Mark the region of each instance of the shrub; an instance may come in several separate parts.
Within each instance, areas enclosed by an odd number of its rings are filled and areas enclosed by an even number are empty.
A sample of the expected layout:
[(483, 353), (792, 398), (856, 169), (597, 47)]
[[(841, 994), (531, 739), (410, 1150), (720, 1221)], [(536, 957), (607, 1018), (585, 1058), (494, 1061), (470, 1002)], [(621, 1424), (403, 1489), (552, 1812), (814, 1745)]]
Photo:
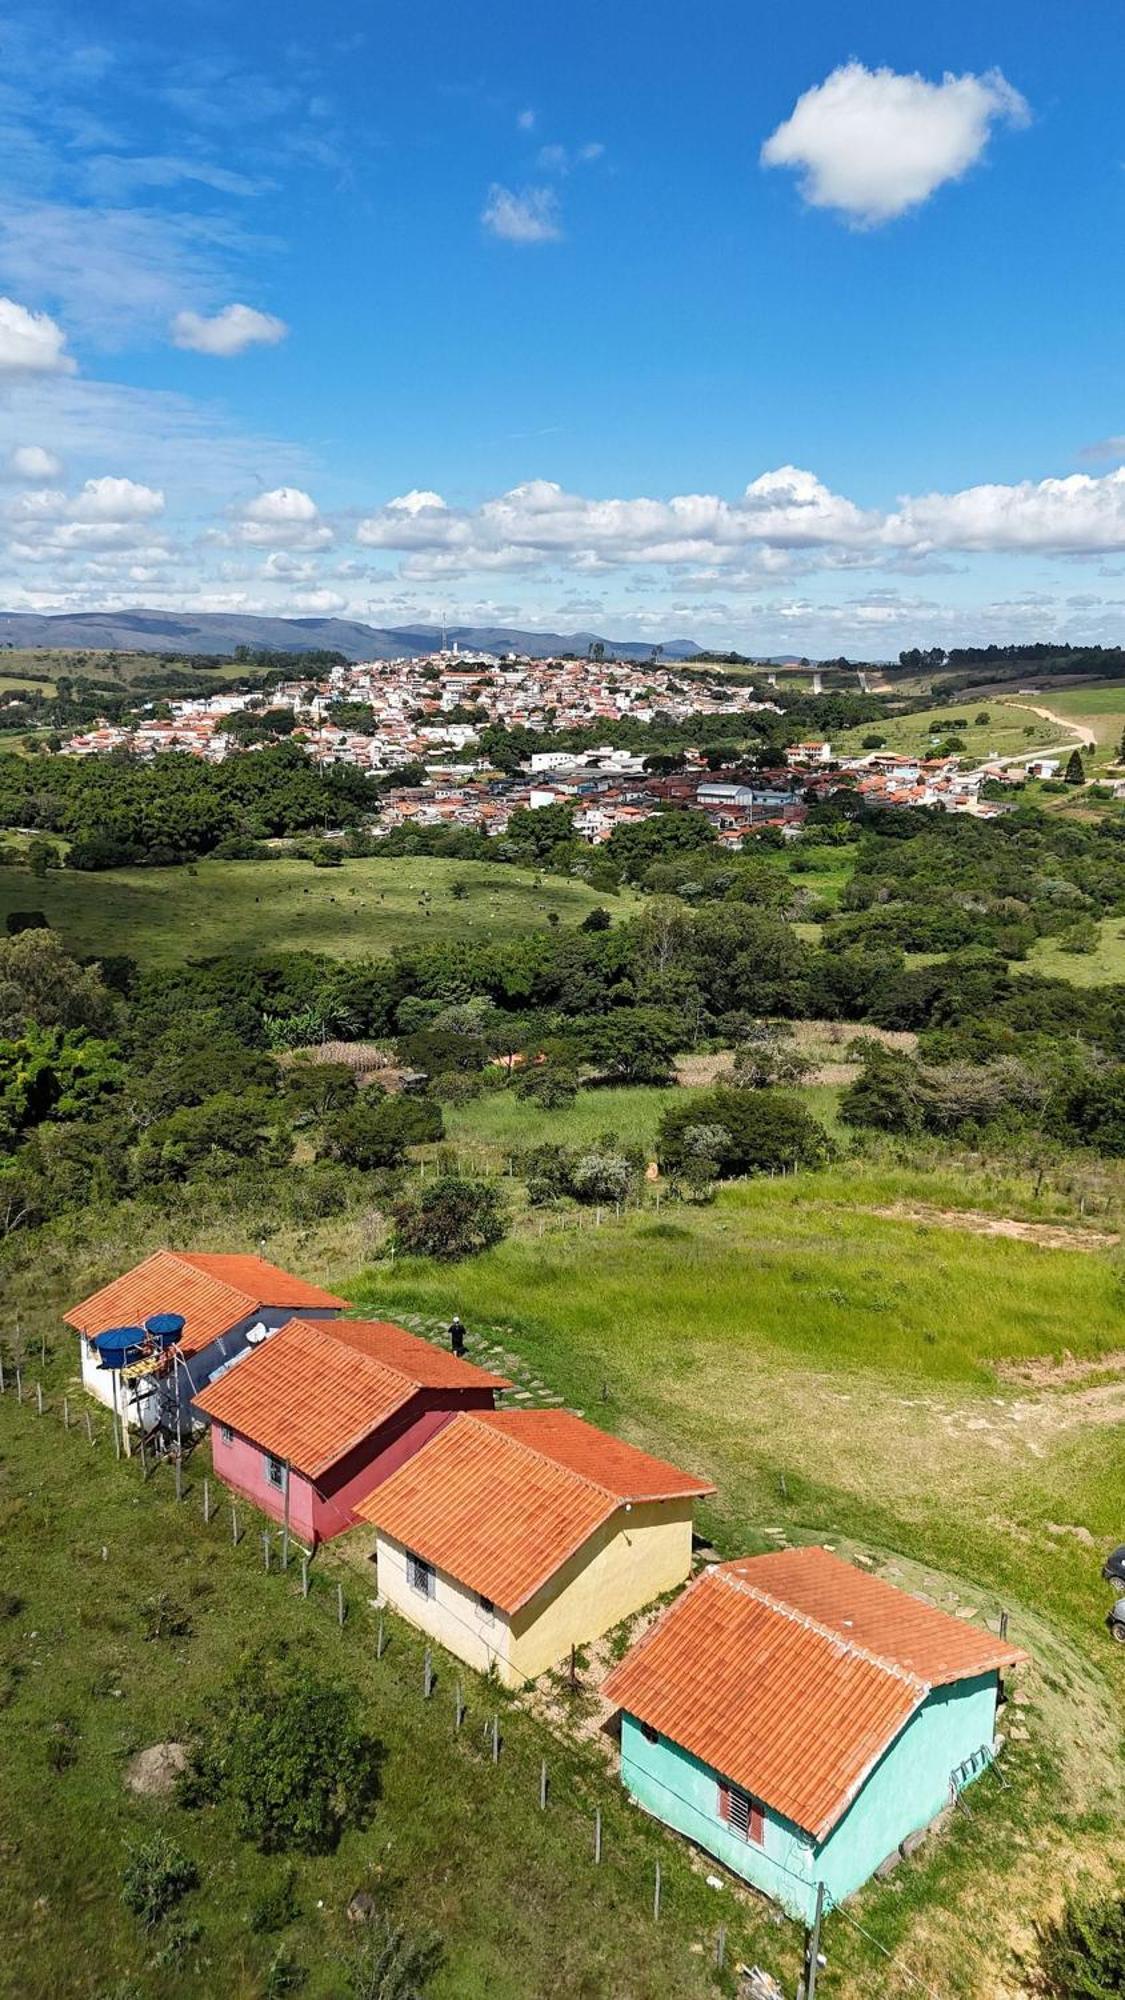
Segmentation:
[(567, 1108), (573, 1103), (577, 1094), (577, 1080), (573, 1073), (547, 1064), (534, 1068), (522, 1076), (516, 1086), (516, 1094), (520, 1099), (533, 1102), (545, 1110)]
[(127, 1908), (146, 1926), (151, 1927), (167, 1914), (198, 1883), (198, 1872), (194, 1863), (168, 1835), (158, 1833), (131, 1846), (122, 1878), (121, 1898)]
[(672, 1105), (663, 1115), (658, 1131), (657, 1153), (662, 1169), (675, 1177), (687, 1171), (690, 1180), (698, 1154), (693, 1152), (687, 1136), (705, 1128), (721, 1128), (725, 1141), (720, 1152), (710, 1154), (720, 1175), (728, 1176), (818, 1164), (832, 1155), (828, 1133), (796, 1099), (776, 1090), (746, 1091), (721, 1086), (709, 1092), (695, 1094), (686, 1105)]
[(366, 1928), (366, 1933), (351, 1955), (347, 1971), (348, 1985), (354, 2000), (419, 2000), (438, 1969), (443, 1955), (441, 1941), (434, 1932), (411, 1938), (403, 1926), (392, 1926), (384, 1916)]
[(275, 1933), (284, 1929), (294, 1922), (300, 1913), (295, 1891), (295, 1873), (290, 1867), (272, 1887), (266, 1890), (250, 1909), (248, 1920), (250, 1930), (258, 1935)]
[(1119, 1894), (1102, 1898), (1076, 1897), (1069, 1899), (1062, 1917), (1055, 1925), (1039, 1927), (1040, 1989), (1054, 2000), (1116, 2000), (1125, 1990), (1125, 1900)]
[(441, 1175), (392, 1207), (399, 1247), (404, 1252), (450, 1261), (482, 1252), (500, 1242), (508, 1232), (505, 1207), (500, 1190), (489, 1183), (450, 1173)]
[(240, 1834), (265, 1851), (332, 1852), (345, 1827), (366, 1822), (378, 1795), (382, 1747), (362, 1726), (360, 1701), (356, 1690), (295, 1666), (271, 1670), (260, 1658), (234, 1677), (212, 1706), (212, 1714), (198, 1737), (182, 1790), (186, 1803), (223, 1799), (231, 1805)]

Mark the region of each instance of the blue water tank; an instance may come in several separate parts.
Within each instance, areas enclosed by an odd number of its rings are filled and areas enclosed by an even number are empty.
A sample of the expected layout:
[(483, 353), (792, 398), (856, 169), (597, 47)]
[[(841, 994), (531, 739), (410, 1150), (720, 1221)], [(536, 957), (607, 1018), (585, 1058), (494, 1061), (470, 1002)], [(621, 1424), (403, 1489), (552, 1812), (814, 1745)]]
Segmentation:
[(159, 1349), (164, 1349), (173, 1345), (181, 1339), (185, 1324), (184, 1316), (176, 1313), (158, 1313), (149, 1317), (145, 1323), (145, 1331)]
[(91, 1344), (97, 1351), (101, 1368), (121, 1369), (139, 1356), (147, 1339), (145, 1327), (133, 1325), (108, 1329), (92, 1339)]

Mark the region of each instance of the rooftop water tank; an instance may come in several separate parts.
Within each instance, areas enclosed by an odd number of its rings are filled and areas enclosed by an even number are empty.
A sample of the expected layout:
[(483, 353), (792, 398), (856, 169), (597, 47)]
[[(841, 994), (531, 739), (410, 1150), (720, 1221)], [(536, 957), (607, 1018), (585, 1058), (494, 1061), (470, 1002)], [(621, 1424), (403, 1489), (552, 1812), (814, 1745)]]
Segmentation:
[(181, 1339), (185, 1324), (184, 1316), (176, 1313), (156, 1313), (148, 1318), (145, 1323), (145, 1331), (157, 1348), (162, 1350), (175, 1344)]
[(91, 1342), (98, 1354), (101, 1368), (114, 1370), (124, 1368), (141, 1353), (147, 1338), (145, 1327), (135, 1325), (112, 1328), (94, 1337)]

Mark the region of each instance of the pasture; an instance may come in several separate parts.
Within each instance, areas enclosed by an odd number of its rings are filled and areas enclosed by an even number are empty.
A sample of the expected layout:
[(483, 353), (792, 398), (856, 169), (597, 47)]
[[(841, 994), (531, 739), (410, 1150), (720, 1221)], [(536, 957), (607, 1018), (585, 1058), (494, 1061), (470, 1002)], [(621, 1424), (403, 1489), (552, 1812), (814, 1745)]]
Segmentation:
[[(583, 883), (493, 864), (425, 858), (385, 859), (348, 859), (338, 868), (323, 869), (293, 858), (256, 862), (204, 860), (188, 866), (95, 872), (51, 871), (39, 881), (17, 868), (0, 868), (0, 924), (10, 910), (41, 909), (70, 949), (81, 956), (127, 954), (143, 965), (165, 965), (216, 955), (305, 950), (343, 957), (382, 956), (401, 945), (445, 941), (467, 935), (486, 940), (542, 927), (553, 918), (574, 926), (598, 903), (620, 916), (632, 908), (632, 898), (595, 893)], [(464, 896), (454, 896), (455, 883), (464, 886)]]
[[(1125, 918), (1118, 914), (1101, 920), (1098, 926), (1098, 944), (1092, 952), (1080, 953), (1065, 950), (1056, 937), (1042, 937), (1034, 942), (1023, 965), (1028, 970), (1043, 976), (1065, 980), (1082, 987), (1114, 983), (1125, 983)], [(1017, 974), (1021, 968), (1018, 962), (1012, 968)]]
[(1059, 742), (1061, 733), (1059, 726), (991, 696), (983, 697), (971, 695), (957, 697), (955, 703), (900, 716), (892, 716), (845, 731), (832, 738), (833, 751), (846, 756), (864, 755), (863, 738), (878, 735), (885, 739), (884, 748), (889, 753), (916, 756), (932, 754), (952, 738), (965, 745), (960, 754), (975, 764), (996, 757), (1018, 756)]

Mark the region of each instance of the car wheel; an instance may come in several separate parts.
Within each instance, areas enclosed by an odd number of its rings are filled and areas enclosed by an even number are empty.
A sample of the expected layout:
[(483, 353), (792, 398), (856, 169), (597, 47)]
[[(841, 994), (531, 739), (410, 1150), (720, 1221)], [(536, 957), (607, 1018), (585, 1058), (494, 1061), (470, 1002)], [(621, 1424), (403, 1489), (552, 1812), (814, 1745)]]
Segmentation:
[(1112, 1621), (1110, 1625), (1110, 1630), (1112, 1638), (1118, 1643), (1125, 1644), (1125, 1622)]

